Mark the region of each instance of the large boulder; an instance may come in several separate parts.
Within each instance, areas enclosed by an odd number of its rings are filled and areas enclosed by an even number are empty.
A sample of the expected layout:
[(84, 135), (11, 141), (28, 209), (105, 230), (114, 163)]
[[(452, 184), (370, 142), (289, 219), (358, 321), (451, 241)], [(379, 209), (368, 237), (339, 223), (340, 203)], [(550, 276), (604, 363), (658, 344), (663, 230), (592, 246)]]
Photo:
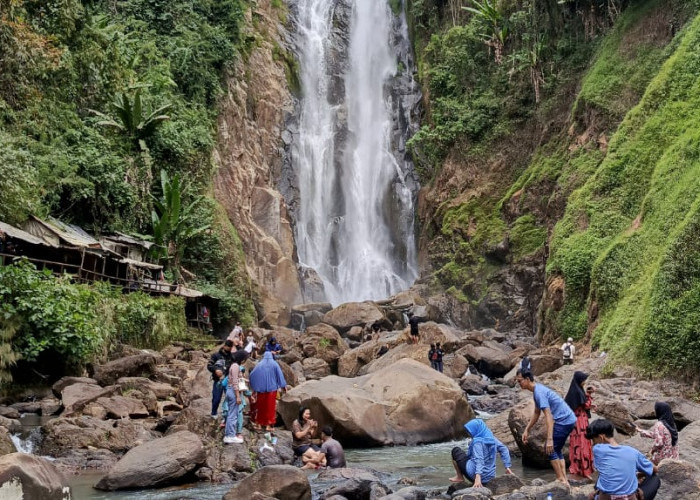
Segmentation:
[(319, 381), (309, 381), (287, 393), (280, 402), (278, 409), (289, 429), (302, 404), (311, 408), (312, 414), (322, 425), (331, 424), (340, 440), (350, 446), (374, 445), (410, 444), (441, 441), (463, 435), (463, 424), (475, 416), (462, 391), (455, 381), (423, 364), (411, 359), (403, 359), (390, 366), (370, 374), (352, 379), (331, 376)]
[(61, 393), (63, 405), (65, 408), (65, 414), (69, 414), (80, 411), (88, 404), (102, 397), (106, 397), (115, 393), (119, 388), (115, 386), (111, 386), (104, 388), (98, 385), (89, 383), (79, 382), (64, 387)]
[(314, 357), (322, 359), (331, 366), (337, 366), (337, 359), (347, 350), (347, 346), (342, 338), (336, 329), (329, 325), (321, 324), (308, 328), (303, 337), (302, 342), (302, 351), (306, 357)]
[(508, 350), (502, 345), (494, 341), (486, 341), (483, 345), (477, 346), (468, 344), (456, 352), (464, 356), (467, 360), (475, 365), (480, 373), (483, 373), (490, 377), (499, 377), (508, 373), (513, 367), (517, 361), (512, 358)]
[(657, 500), (700, 500), (700, 471), (696, 465), (698, 462), (692, 463), (680, 460), (665, 459), (659, 464), (658, 471), (659, 478), (661, 479), (661, 486), (656, 497)]
[(262, 468), (235, 484), (233, 488), (223, 496), (223, 500), (253, 500), (253, 495), (257, 493), (280, 500), (311, 500), (311, 488), (307, 477), (303, 470), (289, 465), (273, 465)]
[(11, 433), (18, 433), (22, 431), (22, 424), (20, 420), (16, 419), (8, 418), (0, 416), (0, 427), (4, 427)]
[(126, 377), (131, 377), (150, 376), (155, 374), (157, 361), (155, 355), (150, 353), (141, 353), (117, 359), (109, 362), (96, 368), (93, 378), (101, 385), (105, 386), (115, 384), (119, 378)]
[(442, 348), (446, 351), (451, 351), (457, 347), (460, 342), (459, 338), (452, 328), (447, 325), (433, 322), (419, 323), (419, 336), (421, 344), (441, 343)]
[(370, 341), (362, 344), (358, 347), (347, 351), (338, 359), (338, 375), (341, 377), (353, 377), (357, 376), (361, 368), (372, 361), (376, 358), (383, 344), (377, 341)]
[(84, 448), (89, 449), (93, 448), (106, 449), (116, 453), (123, 453), (133, 447), (156, 438), (159, 434), (145, 429), (143, 421), (120, 420), (109, 422), (87, 416), (56, 418), (46, 423), (42, 430), (44, 435), (40, 450), (40, 454), (59, 457), (74, 449)]
[[(508, 424), (512, 434), (522, 454), (523, 460), (523, 464), (542, 468), (546, 468), (550, 467), (550, 462), (545, 451), (546, 437), (546, 427), (544, 415), (541, 415), (537, 423), (530, 431), (527, 444), (523, 443), (522, 439), (522, 435), (534, 411), (534, 402), (531, 398), (527, 401), (516, 406), (509, 412), (508, 420)], [(565, 457), (568, 457), (568, 443), (564, 448), (563, 452)]]
[(326, 313), (324, 316), (323, 322), (331, 325), (341, 332), (345, 332), (354, 326), (361, 326), (383, 320), (384, 315), (377, 305), (372, 302), (353, 302), (343, 304)]
[(700, 421), (696, 421), (682, 429), (679, 434), (680, 450), (680, 458), (689, 462), (696, 464), (700, 464)]
[(62, 394), (65, 388), (71, 385), (77, 384), (79, 383), (96, 385), (97, 381), (91, 378), (83, 377), (64, 376), (52, 385), (52, 390), (53, 394), (58, 398), (62, 398)]
[(0, 427), (0, 456), (14, 453), (17, 451), (15, 446), (11, 438), (9, 431), (4, 427)]
[(20, 453), (13, 453), (0, 457), (0, 499), (71, 500), (71, 488), (66, 485), (65, 479), (51, 462), (43, 458), (32, 455)]
[(117, 383), (123, 392), (131, 390), (137, 390), (145, 394), (150, 392), (154, 394), (157, 399), (166, 399), (177, 394), (177, 389), (168, 383), (156, 382), (144, 377), (122, 377), (117, 380)]
[[(669, 398), (664, 400), (671, 407), (677, 426), (681, 429), (693, 422), (700, 420), (700, 405), (682, 398)], [(638, 406), (634, 411), (637, 417), (641, 419), (656, 419), (654, 408), (656, 401), (648, 401)]]
[(113, 396), (108, 398), (103, 397), (96, 400), (95, 403), (105, 409), (106, 418), (111, 419), (138, 418), (147, 418), (150, 414), (141, 400), (120, 396)]
[(600, 416), (612, 422), (616, 429), (621, 432), (628, 435), (634, 434), (635, 428), (633, 415), (630, 412), (626, 405), (619, 401), (608, 400), (604, 401), (596, 402), (596, 407), (595, 412)]
[(319, 380), (331, 374), (330, 368), (327, 362), (322, 359), (310, 357), (303, 359), (302, 364), (304, 376), (305, 380)]
[(201, 440), (198, 436), (190, 432), (184, 431), (149, 442), (131, 449), (119, 461), (95, 486), (95, 488), (108, 491), (124, 489), (159, 487), (178, 482), (204, 463), (206, 459), (206, 452)]
[(384, 355), (371, 361), (359, 369), (358, 375), (365, 375), (386, 368), (391, 365), (402, 359), (412, 359), (425, 365), (430, 366), (427, 353), (428, 349), (425, 345), (413, 344), (401, 344), (391, 349)]

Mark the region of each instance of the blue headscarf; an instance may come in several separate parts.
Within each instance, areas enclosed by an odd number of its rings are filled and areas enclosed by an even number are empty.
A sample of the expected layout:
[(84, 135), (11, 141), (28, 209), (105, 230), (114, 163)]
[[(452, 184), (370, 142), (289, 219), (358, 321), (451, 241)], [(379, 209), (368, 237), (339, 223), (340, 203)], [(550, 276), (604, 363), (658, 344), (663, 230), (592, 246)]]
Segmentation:
[(474, 419), (463, 425), (472, 438), (472, 443), (481, 442), (485, 444), (495, 444), (495, 438), (491, 430), (489, 429), (484, 421), (480, 419)]
[(269, 351), (264, 353), (263, 359), (258, 364), (250, 373), (250, 386), (253, 391), (260, 393), (272, 392), (285, 387), (287, 385), (282, 371), (278, 363), (273, 358), (273, 353)]

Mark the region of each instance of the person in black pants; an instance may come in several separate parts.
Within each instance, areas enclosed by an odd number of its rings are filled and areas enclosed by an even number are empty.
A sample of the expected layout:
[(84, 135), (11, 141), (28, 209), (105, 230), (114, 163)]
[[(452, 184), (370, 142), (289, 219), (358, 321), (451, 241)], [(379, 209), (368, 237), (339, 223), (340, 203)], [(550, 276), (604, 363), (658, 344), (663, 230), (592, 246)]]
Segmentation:
[(220, 378), (216, 373), (220, 370), (224, 377), (226, 376), (232, 363), (232, 356), (233, 342), (230, 340), (226, 340), (223, 346), (211, 356), (207, 366), (208, 371), (212, 374), (213, 385), (212, 392), (212, 401), (211, 418), (217, 419), (218, 408), (220, 404), (224, 391), (223, 385), (218, 383)]
[(437, 356), (435, 369), (441, 373), (443, 372), (443, 360), (444, 352), (442, 348), (441, 347), (441, 343), (437, 342), (439, 343), (436, 343), (436, 352)]

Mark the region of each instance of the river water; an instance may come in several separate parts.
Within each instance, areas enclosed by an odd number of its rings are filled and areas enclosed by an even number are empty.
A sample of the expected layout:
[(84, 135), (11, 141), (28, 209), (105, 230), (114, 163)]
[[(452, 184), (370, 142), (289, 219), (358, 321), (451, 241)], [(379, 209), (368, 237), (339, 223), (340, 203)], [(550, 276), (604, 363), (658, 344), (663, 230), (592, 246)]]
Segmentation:
[[(433, 488), (446, 490), (450, 484), (448, 479), (455, 474), (451, 464), (450, 451), (454, 445), (466, 447), (467, 441), (448, 442), (417, 446), (373, 448), (369, 449), (346, 450), (346, 457), (349, 466), (370, 468), (384, 474), (384, 482), (394, 490), (400, 489), (399, 479), (406, 478), (415, 481), (417, 486), (429, 489)], [(196, 499), (201, 500), (219, 500), (230, 489), (232, 485), (217, 485), (206, 483), (169, 488), (156, 491), (104, 492), (93, 490), (92, 485), (98, 481), (101, 475), (92, 473), (73, 477), (69, 480), (73, 490), (74, 499), (105, 500), (127, 499), (164, 500)], [(522, 467), (519, 459), (514, 458), (512, 468), (514, 473), (527, 481), (537, 478), (541, 478), (548, 481), (555, 479), (552, 470), (539, 470)], [(327, 485), (316, 482), (317, 473), (309, 473), (315, 499)], [(498, 459), (498, 475), (505, 474), (503, 466)]]
[[(399, 481), (404, 478), (414, 481), (417, 486), (429, 489), (433, 488), (446, 490), (449, 485), (448, 478), (454, 475), (450, 455), (453, 446), (467, 447), (468, 442), (463, 440), (415, 446), (403, 446), (346, 450), (346, 459), (350, 467), (360, 467), (373, 469), (382, 474), (384, 482), (394, 490), (401, 488)], [(232, 485), (204, 483), (184, 485), (156, 490), (141, 490), (122, 492), (102, 492), (91, 487), (101, 478), (102, 473), (89, 472), (69, 477), (68, 482), (72, 489), (74, 500), (106, 500), (129, 499), (158, 500), (220, 500)], [(13, 440), (20, 451), (30, 454), (33, 450), (33, 444), (39, 436), (39, 426), (46, 424), (47, 418), (29, 414), (21, 418), (24, 428), (22, 436), (14, 436)], [(554, 480), (553, 471), (524, 468), (518, 458), (513, 457), (512, 471), (526, 481), (538, 478)], [(315, 481), (317, 474), (313, 472), (308, 472), (315, 498), (329, 485)], [(498, 475), (506, 473), (499, 458), (497, 468)]]

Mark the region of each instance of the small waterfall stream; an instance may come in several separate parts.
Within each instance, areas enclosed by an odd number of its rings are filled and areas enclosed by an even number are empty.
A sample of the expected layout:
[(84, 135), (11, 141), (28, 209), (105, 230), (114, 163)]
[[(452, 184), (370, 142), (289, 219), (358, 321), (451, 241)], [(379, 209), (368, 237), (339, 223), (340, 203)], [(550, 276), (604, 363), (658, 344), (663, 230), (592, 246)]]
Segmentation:
[(300, 106), (297, 142), (292, 162), (298, 182), (299, 207), (296, 213), (296, 237), (300, 263), (316, 270), (323, 282), (327, 298), (334, 303), (383, 298), (411, 285), (417, 274), (414, 228), (414, 201), (418, 187), (410, 160), (405, 151), (405, 142), (412, 130), (405, 116), (400, 116), (406, 107), (396, 103), (410, 93), (397, 88), (402, 76), (412, 82), (413, 103), (418, 103), (420, 93), (412, 78), (412, 64), (404, 15), (394, 16), (386, 0), (295, 0), (294, 5), (297, 21), (297, 44), (301, 70), (302, 97)]

